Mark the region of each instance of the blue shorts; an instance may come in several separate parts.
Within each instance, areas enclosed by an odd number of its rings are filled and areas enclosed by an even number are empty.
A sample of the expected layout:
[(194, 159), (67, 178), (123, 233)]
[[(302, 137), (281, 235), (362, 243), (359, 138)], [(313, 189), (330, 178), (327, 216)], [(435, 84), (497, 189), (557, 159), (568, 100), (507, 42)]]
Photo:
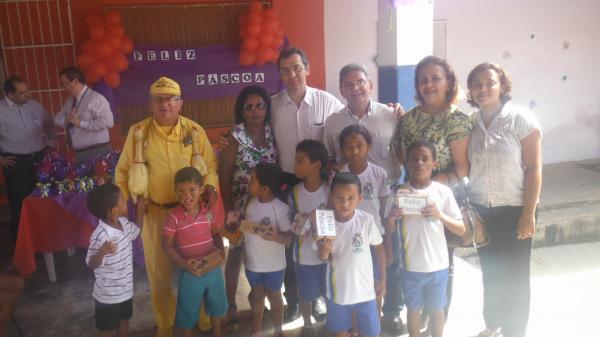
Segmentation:
[(349, 331), (352, 327), (352, 312), (355, 311), (357, 320), (357, 328), (361, 334), (370, 337), (380, 335), (381, 329), (376, 300), (369, 301), (350, 305), (341, 305), (333, 303), (331, 300), (327, 299), (327, 312), (326, 327), (330, 332), (335, 333), (343, 331)]
[(420, 310), (424, 308), (431, 311), (444, 309), (447, 303), (446, 290), (448, 279), (448, 268), (443, 270), (432, 272), (413, 272), (402, 270), (403, 280), (403, 288), (405, 303), (408, 309), (414, 311)]
[(195, 326), (198, 320), (201, 307), (204, 302), (206, 314), (212, 317), (220, 317), (225, 315), (227, 311), (227, 301), (225, 289), (224, 279), (220, 268), (216, 268), (206, 274), (201, 276), (196, 276), (184, 270), (180, 272), (176, 314), (175, 326), (182, 328), (191, 328)]
[(281, 290), (283, 283), (285, 273), (285, 269), (279, 271), (271, 272), (256, 272), (250, 271), (246, 269), (246, 276), (251, 288), (255, 288), (257, 286), (262, 286), (271, 291), (277, 291)]
[(377, 261), (375, 248), (372, 245), (371, 247), (371, 255), (372, 259), (373, 271), (374, 280), (376, 280), (376, 281), (381, 279), (381, 272), (379, 268), (378, 261)]
[(327, 264), (325, 263), (317, 265), (305, 265), (294, 263), (296, 277), (299, 296), (303, 302), (311, 302), (321, 296), (325, 296), (325, 281), (327, 268)]

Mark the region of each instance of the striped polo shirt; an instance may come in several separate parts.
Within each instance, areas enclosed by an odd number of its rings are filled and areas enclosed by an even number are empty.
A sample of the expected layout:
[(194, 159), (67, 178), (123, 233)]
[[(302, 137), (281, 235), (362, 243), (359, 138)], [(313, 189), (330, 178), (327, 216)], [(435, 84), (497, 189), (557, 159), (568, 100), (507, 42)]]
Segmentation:
[(133, 292), (132, 241), (140, 234), (140, 229), (135, 224), (124, 217), (118, 219), (123, 229), (118, 229), (110, 226), (100, 219), (99, 224), (93, 232), (90, 239), (90, 243), (86, 259), (86, 263), (89, 265), (91, 259), (106, 241), (117, 242), (117, 251), (113, 254), (109, 254), (105, 255), (100, 266), (94, 270), (95, 278), (93, 293), (93, 298), (102, 303), (111, 304), (120, 303), (132, 298)]
[(218, 228), (222, 225), (222, 217), (217, 215), (218, 219), (210, 212), (206, 209), (201, 209), (195, 217), (190, 216), (182, 206), (178, 205), (168, 216), (164, 225), (162, 235), (168, 237), (175, 237), (175, 246), (179, 254), (184, 258), (200, 258), (205, 256), (214, 250), (213, 234), (218, 232)]

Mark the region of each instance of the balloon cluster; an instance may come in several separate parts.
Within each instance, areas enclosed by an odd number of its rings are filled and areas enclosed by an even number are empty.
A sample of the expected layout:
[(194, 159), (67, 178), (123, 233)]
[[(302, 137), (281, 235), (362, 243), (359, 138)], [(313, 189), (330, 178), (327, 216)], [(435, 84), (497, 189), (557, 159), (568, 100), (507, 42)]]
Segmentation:
[(268, 62), (276, 62), (279, 55), (279, 50), (284, 43), (283, 30), (280, 26), (275, 10), (271, 8), (264, 10), (261, 4), (257, 1), (253, 1), (250, 5), (249, 12), (241, 15), (238, 19), (238, 23), (240, 28), (239, 33), (242, 40), (243, 40), (239, 59), (241, 65), (247, 66), (252, 65), (262, 65)]
[(84, 19), (89, 31), (90, 38), (82, 43), (82, 50), (77, 57), (77, 64), (82, 69), (85, 74), (88, 84), (93, 84), (103, 79), (111, 88), (115, 88), (119, 86), (121, 81), (119, 72), (126, 70), (129, 66), (127, 55), (131, 53), (133, 49), (133, 42), (130, 37), (126, 36), (122, 23), (122, 18), (120, 13), (116, 11), (109, 11), (103, 16), (100, 14), (89, 14)]
[(72, 160), (62, 155), (55, 151), (51, 151), (46, 153), (44, 157), (37, 167), (37, 174), (38, 180), (37, 187), (42, 197), (48, 197), (49, 195), (76, 192), (88, 192), (96, 185), (100, 185), (113, 179), (116, 165), (120, 155), (120, 151), (113, 151), (106, 154), (96, 156), (89, 159), (82, 163), (74, 164)]

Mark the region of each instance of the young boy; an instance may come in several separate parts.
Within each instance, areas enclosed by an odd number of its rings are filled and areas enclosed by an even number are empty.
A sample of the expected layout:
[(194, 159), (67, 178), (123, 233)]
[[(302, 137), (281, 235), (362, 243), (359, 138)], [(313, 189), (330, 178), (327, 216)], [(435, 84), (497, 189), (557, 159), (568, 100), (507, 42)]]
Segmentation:
[(94, 270), (95, 278), (93, 293), (95, 301), (95, 312), (96, 328), (101, 331), (100, 336), (128, 336), (128, 321), (132, 316), (133, 277), (132, 254), (132, 241), (140, 234), (140, 229), (133, 223), (127, 220), (127, 203), (119, 188), (111, 183), (107, 183), (96, 187), (88, 194), (87, 203), (88, 208), (93, 215), (100, 219), (98, 225), (91, 235), (86, 261), (87, 265)]
[(444, 231), (444, 226), (457, 235), (464, 234), (465, 230), (461, 214), (450, 188), (431, 180), (432, 172), (436, 164), (436, 150), (434, 144), (428, 141), (418, 141), (410, 144), (406, 151), (406, 163), (409, 174), (409, 180), (408, 189), (427, 196), (427, 206), (422, 210), (420, 215), (405, 214), (403, 209), (395, 207), (391, 211), (387, 224), (388, 230), (393, 231), (397, 219), (402, 217), (402, 236), (404, 256), (403, 287), (405, 302), (408, 309), (408, 327), (410, 337), (420, 336), (421, 320), (421, 311), (425, 307), (430, 315), (430, 329), (432, 337), (442, 337), (445, 322), (444, 309), (446, 302), (446, 288), (449, 262)]
[[(294, 186), (290, 191), (288, 201), (291, 217), (294, 221), (293, 227), (304, 227), (307, 218), (317, 209), (323, 209), (327, 207), (329, 191), (327, 184), (328, 172), (327, 168), (328, 160), (328, 154), (324, 145), (320, 142), (313, 140), (302, 140), (296, 147), (295, 164), (294, 168), (295, 174), (302, 182)], [(315, 320), (322, 322), (325, 318), (325, 313), (313, 313), (312, 303), (325, 295), (325, 276), (327, 264), (319, 259), (311, 229), (307, 229), (303, 235), (297, 235), (293, 243), (293, 258), (300, 302), (300, 307), (304, 323), (301, 336), (311, 335), (316, 332), (312, 325), (311, 315), (315, 315)]]
[[(352, 326), (352, 316), (355, 311), (358, 331), (365, 336), (371, 337), (380, 336), (380, 324), (375, 296), (384, 296), (386, 281), (385, 254), (382, 242), (383, 240), (372, 215), (357, 209), (358, 204), (361, 200), (361, 183), (357, 176), (349, 172), (344, 172), (336, 175), (331, 184), (331, 191), (330, 200), (334, 207), (336, 226), (336, 235), (335, 239), (318, 240), (319, 258), (329, 262), (327, 273), (327, 298), (328, 302), (326, 328), (338, 337), (347, 337)], [(373, 265), (370, 246), (372, 246), (381, 272), (381, 278), (375, 283), (373, 273)]]
[(202, 304), (204, 304), (206, 313), (210, 316), (214, 337), (221, 337), (221, 320), (227, 311), (227, 301), (223, 276), (220, 267), (225, 255), (222, 239), (218, 234), (222, 226), (223, 220), (222, 212), (216, 214), (205, 209), (201, 208), (200, 199), (204, 190), (202, 176), (194, 167), (185, 167), (176, 173), (174, 179), (176, 193), (179, 203), (167, 218), (163, 231), (163, 239), (162, 243), (164, 251), (181, 270), (180, 275), (175, 324), (176, 328), (186, 337), (192, 337), (192, 328), (197, 322)]

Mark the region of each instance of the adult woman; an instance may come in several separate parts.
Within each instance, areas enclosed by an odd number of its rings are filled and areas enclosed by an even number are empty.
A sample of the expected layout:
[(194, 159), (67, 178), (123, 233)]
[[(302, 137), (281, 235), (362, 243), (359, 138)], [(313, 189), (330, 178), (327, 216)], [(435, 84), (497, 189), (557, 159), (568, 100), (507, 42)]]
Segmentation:
[[(433, 173), (433, 180), (449, 185), (468, 174), (467, 146), (469, 132), (471, 125), (469, 117), (459, 110), (454, 104), (458, 99), (459, 89), (455, 73), (451, 66), (444, 60), (434, 56), (428, 56), (421, 60), (417, 65), (415, 73), (415, 81), (416, 99), (419, 105), (406, 113), (399, 122), (396, 128), (392, 143), (398, 158), (404, 158), (405, 149), (413, 142), (419, 140), (428, 140), (435, 144), (437, 154), (437, 167)], [(448, 311), (452, 295), (453, 267), (453, 249), (449, 249), (449, 259), (450, 263), (448, 276), (446, 316)]]
[(528, 110), (510, 103), (511, 82), (504, 70), (496, 64), (484, 63), (474, 68), (468, 76), (469, 102), (480, 110), (474, 115), (474, 123), (468, 147), (468, 155), (471, 163), (469, 192), (471, 201), (475, 204), (486, 226), (490, 243), (478, 249), (482, 271), (484, 291), (484, 316), (487, 329), (478, 335), (485, 337), (498, 336), (501, 328), (503, 337), (516, 337), (525, 336), (529, 313), (530, 293), (530, 258), (532, 239), (535, 231), (536, 209), (541, 187), (541, 127), (536, 117)]
[[(272, 129), (269, 123), (271, 116), (271, 102), (270, 97), (264, 88), (256, 86), (250, 86), (243, 89), (237, 97), (235, 107), (235, 114), (236, 124), (227, 135), (227, 145), (222, 151), (219, 158), (219, 178), (225, 211), (243, 209), (246, 195), (248, 196), (251, 171), (259, 162), (276, 162), (277, 156)], [(243, 254), (241, 231), (224, 233), (230, 242), (228, 258), (226, 264), (225, 271), (226, 289), (229, 305), (228, 317), (231, 322), (230, 326), (235, 328), (237, 324), (236, 312), (237, 308), (235, 298)]]

